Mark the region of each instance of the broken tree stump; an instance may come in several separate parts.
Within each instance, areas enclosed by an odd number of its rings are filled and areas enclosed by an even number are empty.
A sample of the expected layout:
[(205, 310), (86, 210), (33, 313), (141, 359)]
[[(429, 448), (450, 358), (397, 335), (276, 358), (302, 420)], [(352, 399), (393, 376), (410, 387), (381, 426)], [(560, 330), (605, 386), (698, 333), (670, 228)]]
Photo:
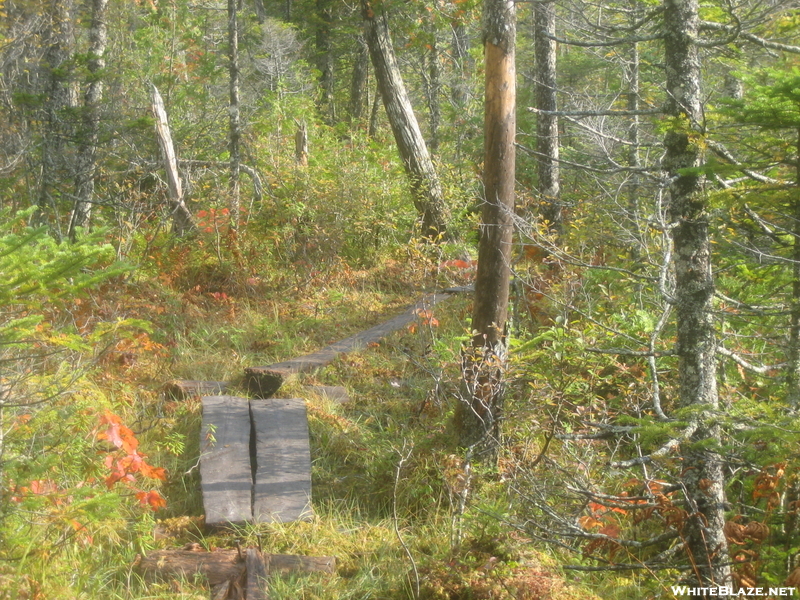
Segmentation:
[(252, 520), (252, 471), (250, 455), (250, 412), (248, 399), (231, 396), (206, 396), (202, 398), (203, 414), (200, 445), (201, 452), (200, 463), (201, 486), (207, 526), (212, 528), (248, 522)]
[(255, 471), (253, 501), (253, 517), (256, 522), (286, 522), (309, 518), (312, 514), (311, 505), (311, 463), (306, 405), (303, 399), (265, 399), (250, 401), (251, 420), (253, 424), (255, 455)]
[(454, 288), (441, 292), (429, 294), (397, 316), (366, 330), (335, 343), (309, 355), (267, 366), (245, 368), (246, 385), (251, 393), (258, 398), (269, 398), (279, 389), (287, 378), (293, 374), (312, 371), (326, 366), (341, 354), (364, 348), (369, 344), (379, 341), (388, 335), (402, 328), (416, 319), (422, 311), (427, 309), (459, 292), (470, 290), (466, 288)]

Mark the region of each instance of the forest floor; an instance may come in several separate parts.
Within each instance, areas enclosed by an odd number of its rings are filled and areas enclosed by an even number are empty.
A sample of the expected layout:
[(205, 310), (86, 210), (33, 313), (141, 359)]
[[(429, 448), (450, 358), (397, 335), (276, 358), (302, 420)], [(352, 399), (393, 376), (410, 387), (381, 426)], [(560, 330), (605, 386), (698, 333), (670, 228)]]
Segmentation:
[[(210, 593), (202, 581), (145, 582), (135, 567), (137, 555), (196, 543), (207, 549), (259, 545), (265, 553), (336, 556), (337, 573), (274, 577), (270, 584), (270, 599), (318, 599), (377, 598), (562, 600), (593, 597), (591, 577), (567, 579), (559, 568), (559, 559), (503, 520), (511, 492), (506, 482), (513, 474), (510, 468), (484, 472), (467, 470), (451, 430), (458, 386), (460, 346), (467, 337), (471, 298), (460, 294), (423, 313), (404, 329), (363, 350), (340, 356), (324, 370), (291, 378), (278, 395), (306, 399), (311, 442), (314, 517), (310, 521), (249, 525), (233, 532), (208, 534), (204, 530), (198, 465), (201, 410), (199, 397), (177, 400), (162, 394), (163, 384), (173, 379), (232, 381), (231, 394), (247, 395), (241, 386), (243, 369), (301, 356), (395, 316), (427, 292), (466, 282), (470, 273), (448, 272), (430, 264), (423, 268), (413, 262), (389, 262), (374, 270), (355, 271), (347, 268), (304, 270), (280, 279), (252, 277), (242, 280), (216, 267), (156, 280), (130, 278), (104, 284), (75, 308), (75, 319), (139, 319), (151, 322), (151, 331), (124, 335), (98, 355), (80, 384), (88, 398), (101, 392), (139, 440), (139, 450), (150, 464), (167, 470), (159, 490), (167, 505), (94, 520), (54, 553), (29, 551), (14, 568), (0, 566), (0, 580), (16, 582), (0, 598), (201, 599)], [(310, 385), (344, 386), (350, 399), (344, 404), (313, 392)], [(531, 438), (528, 455), (538, 455), (537, 441)]]

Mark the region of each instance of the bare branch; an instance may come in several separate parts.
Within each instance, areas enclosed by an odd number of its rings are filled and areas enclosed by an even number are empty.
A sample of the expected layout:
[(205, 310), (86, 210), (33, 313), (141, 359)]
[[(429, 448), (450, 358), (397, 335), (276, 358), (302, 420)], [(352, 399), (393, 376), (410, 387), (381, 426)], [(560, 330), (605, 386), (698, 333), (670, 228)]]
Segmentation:
[(778, 370), (786, 366), (786, 363), (782, 363), (778, 365), (755, 365), (747, 361), (737, 354), (727, 349), (723, 345), (718, 345), (716, 349), (717, 353), (721, 355), (729, 358), (746, 370), (759, 374), (768, 374), (772, 371)]

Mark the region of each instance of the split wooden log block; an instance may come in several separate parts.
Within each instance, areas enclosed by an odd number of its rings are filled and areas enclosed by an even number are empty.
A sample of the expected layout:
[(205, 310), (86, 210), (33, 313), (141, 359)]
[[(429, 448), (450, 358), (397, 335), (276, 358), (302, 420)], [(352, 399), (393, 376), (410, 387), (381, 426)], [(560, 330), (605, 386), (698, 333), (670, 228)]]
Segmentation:
[(208, 396), (224, 394), (229, 386), (228, 382), (218, 381), (182, 380), (173, 380), (164, 385), (164, 393), (169, 397), (180, 399), (184, 399), (196, 396)]
[(450, 297), (462, 289), (453, 287), (451, 290), (427, 295), (398, 316), (333, 344), (317, 352), (298, 358), (266, 366), (245, 368), (246, 384), (252, 395), (258, 398), (269, 398), (280, 388), (288, 377), (294, 374), (313, 371), (325, 367), (341, 354), (357, 350), (379, 341), (388, 335), (404, 327), (415, 320), (421, 312)]
[(306, 407), (303, 399), (283, 399), (251, 400), (229, 396), (207, 396), (202, 398), (203, 412), (200, 465), (201, 485), (207, 528), (217, 528), (253, 522), (290, 522), (311, 517), (311, 460)]
[(207, 396), (202, 398), (203, 414), (200, 445), (201, 452), (200, 461), (201, 486), (207, 526), (212, 528), (231, 525), (240, 525), (252, 520), (252, 494), (253, 486), (250, 444), (251, 423), (248, 399), (230, 396)]
[(255, 470), (253, 504), (253, 517), (256, 522), (285, 522), (306, 519), (312, 516), (311, 503), (311, 463), (308, 426), (305, 401), (301, 399), (265, 399), (251, 401), (250, 406), (255, 442)]

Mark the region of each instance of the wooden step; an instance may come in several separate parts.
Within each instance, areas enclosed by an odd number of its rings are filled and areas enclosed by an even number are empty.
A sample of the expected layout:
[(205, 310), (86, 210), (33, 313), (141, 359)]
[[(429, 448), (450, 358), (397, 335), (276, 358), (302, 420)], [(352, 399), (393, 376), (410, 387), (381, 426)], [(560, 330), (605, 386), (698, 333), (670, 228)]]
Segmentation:
[(311, 463), (306, 405), (304, 399), (254, 399), (249, 403), (255, 434), (255, 471), (253, 505), (253, 517), (256, 522), (285, 522), (306, 519), (312, 517), (311, 502)]
[(207, 526), (212, 528), (246, 523), (252, 520), (252, 497), (253, 485), (250, 446), (251, 422), (248, 398), (230, 396), (203, 396), (202, 401), (203, 413), (200, 446), (200, 464), (201, 486)]

